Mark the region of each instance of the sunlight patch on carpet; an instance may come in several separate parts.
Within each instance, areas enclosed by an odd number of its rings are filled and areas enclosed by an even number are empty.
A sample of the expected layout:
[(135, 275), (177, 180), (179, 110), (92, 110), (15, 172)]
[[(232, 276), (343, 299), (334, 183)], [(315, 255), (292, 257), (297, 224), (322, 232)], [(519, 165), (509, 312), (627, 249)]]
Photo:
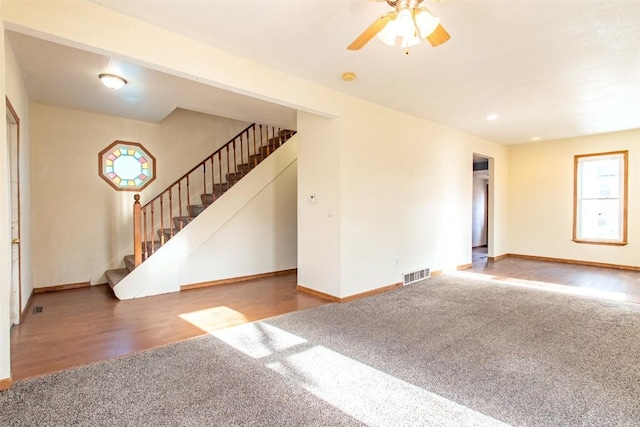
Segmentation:
[(547, 282), (512, 278), (479, 273), (460, 271), (451, 271), (446, 273), (448, 275), (463, 278), (468, 278), (499, 283), (531, 289), (570, 295), (591, 297), (596, 298), (617, 301), (626, 301), (628, 297), (626, 293), (565, 285)]
[(216, 337), (236, 349), (262, 362), (265, 366), (287, 378), (343, 412), (370, 426), (423, 425), (454, 427), (465, 426), (510, 426), (500, 421), (390, 375), (322, 346), (314, 345), (303, 338), (273, 326), (261, 322), (257, 322), (211, 333)]
[(260, 322), (258, 322), (239, 326), (234, 328), (218, 331), (210, 334), (236, 349), (254, 358), (258, 359), (273, 355), (278, 352), (303, 344), (307, 342), (307, 340), (276, 327)]
[(295, 380), (303, 387), (337, 408), (368, 425), (375, 426), (408, 425), (461, 426), (504, 426), (508, 425), (471, 409), (392, 376), (321, 346), (314, 347), (294, 354), (277, 361), (267, 363), (266, 366), (283, 375)]

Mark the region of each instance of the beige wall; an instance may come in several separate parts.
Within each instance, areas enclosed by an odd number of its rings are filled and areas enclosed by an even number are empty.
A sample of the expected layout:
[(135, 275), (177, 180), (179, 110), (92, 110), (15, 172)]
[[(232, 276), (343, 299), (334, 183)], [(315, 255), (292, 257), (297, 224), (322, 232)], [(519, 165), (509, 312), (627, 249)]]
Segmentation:
[[(509, 253), (632, 266), (640, 266), (638, 243), (640, 239), (640, 228), (636, 219), (640, 216), (640, 166), (640, 130), (629, 131), (515, 146), (510, 147), (509, 204)], [(616, 246), (579, 244), (572, 241), (573, 223), (573, 199), (574, 155), (598, 152), (629, 150), (628, 217), (628, 246)]]
[[(305, 277), (312, 277), (323, 268), (331, 268), (331, 272), (321, 272), (323, 279), (314, 289), (342, 296), (397, 282), (401, 272), (428, 263), (433, 269), (450, 268), (470, 262), (471, 232), (472, 153), (477, 152), (493, 159), (492, 207), (489, 212), (494, 225), (490, 238), (490, 253), (501, 254), (506, 252), (507, 150), (503, 147), (427, 121), (369, 104), (310, 82), (108, 10), (86, 1), (77, 0), (63, 3), (42, 1), (10, 3), (4, 12), (7, 25), (16, 31), (28, 31), (58, 42), (127, 58), (149, 67), (296, 108), (301, 111), (336, 120), (332, 125), (313, 123), (306, 127), (321, 129), (329, 125), (328, 135), (306, 135), (300, 122), (299, 181), (305, 192), (299, 201), (299, 268), (312, 268)], [(330, 151), (338, 151), (339, 155), (325, 167), (313, 169), (313, 176), (308, 176), (304, 165), (314, 161), (306, 158), (305, 138), (314, 139), (313, 144), (322, 144), (331, 137)], [(301, 203), (314, 188), (327, 189), (333, 215), (331, 220), (329, 211), (303, 209)], [(321, 252), (310, 247), (318, 242), (311, 230), (319, 218), (324, 218), (319, 224), (332, 232)], [(328, 264), (304, 258), (328, 253), (336, 254)], [(327, 179), (335, 185), (324, 186)], [(337, 276), (340, 283), (330, 283)], [(111, 33), (107, 39), (101, 35)]]
[(134, 192), (117, 192), (98, 176), (98, 153), (116, 139), (141, 143), (156, 157), (157, 179), (141, 192), (141, 202), (147, 201), (212, 152), (246, 127), (248, 123), (177, 109), (162, 122), (157, 124), (34, 104), (31, 109), (32, 121), (32, 181), (34, 286), (42, 287), (89, 281), (93, 284), (106, 282), (103, 276), (105, 270), (123, 266), (123, 256), (133, 252), (131, 215)]
[[(2, 77), (0, 81), (0, 92), (9, 99), (20, 120), (20, 156), (19, 169), (20, 173), (21, 209), (21, 276), (22, 310), (24, 309), (32, 292), (31, 225), (30, 186), (30, 131), (29, 98), (13, 53), (4, 36), (4, 26), (0, 23), (0, 68)], [(0, 380), (7, 379), (10, 375), (9, 329), (11, 276), (11, 214), (10, 209), (11, 203), (9, 157), (9, 149), (6, 137), (6, 122), (3, 118), (0, 128), (0, 207), (0, 255)], [(6, 111), (4, 99), (2, 105), (2, 111)]]
[[(494, 171), (493, 192), (497, 201), (493, 208), (494, 216), (500, 221), (506, 216), (506, 190), (507, 152), (506, 148), (440, 125), (351, 98), (340, 118), (328, 119), (304, 113), (298, 115), (299, 142), (298, 219), (298, 254), (299, 284), (340, 298), (400, 282), (403, 273), (426, 267), (436, 270), (452, 269), (471, 262), (471, 239), (473, 175), (472, 162), (474, 151), (491, 158)], [(492, 253), (506, 253), (504, 223), (497, 221), (492, 229)], [(317, 196), (317, 202), (313, 205), (308, 198), (313, 194)]]
[(214, 233), (193, 253), (180, 264), (180, 284), (185, 285), (292, 269), (297, 267), (296, 239), (297, 235), (296, 209), (297, 203), (296, 191), (297, 165), (294, 161), (235, 214), (219, 229)]
[(30, 157), (31, 153), (30, 138), (31, 123), (30, 119), (29, 98), (25, 87), (14, 55), (9, 43), (5, 42), (6, 71), (6, 95), (18, 115), (20, 122), (19, 160), (20, 206), (21, 274), (21, 283), (22, 305), (21, 310), (25, 309), (29, 297), (33, 290), (32, 267), (32, 249), (31, 226), (32, 220), (31, 215), (32, 211), (30, 194), (31, 190)]
[[(9, 379), (11, 374), (10, 365), (10, 300), (11, 274), (11, 252), (9, 243), (11, 236), (9, 207), (11, 203), (9, 173), (9, 154), (7, 145), (6, 120), (0, 120), (0, 249), (0, 381), (5, 381)], [(0, 69), (4, 71), (0, 80), (0, 92), (6, 95), (6, 81), (5, 76), (7, 68), (6, 63), (4, 28), (0, 21)], [(6, 108), (3, 102), (1, 109), (6, 117)]]
[[(471, 262), (471, 240), (473, 172), (472, 167), (473, 152), (493, 158), (493, 168), (499, 173), (507, 169), (507, 147), (491, 143), (450, 128), (360, 101), (354, 100), (340, 119), (342, 133), (340, 141), (341, 211), (341, 276), (343, 297), (401, 281), (401, 274), (426, 267), (436, 270), (449, 270)], [(493, 190), (498, 201), (493, 208), (499, 217), (506, 208), (505, 177), (498, 173)], [(506, 249), (502, 244), (503, 222), (494, 224), (494, 245), (491, 249), (500, 253)]]
[[(318, 290), (331, 295), (340, 295), (340, 261), (341, 257), (340, 240), (340, 149), (339, 120), (330, 119), (307, 113), (298, 112), (298, 218), (298, 282), (301, 286)], [(316, 198), (312, 204), (311, 196)]]

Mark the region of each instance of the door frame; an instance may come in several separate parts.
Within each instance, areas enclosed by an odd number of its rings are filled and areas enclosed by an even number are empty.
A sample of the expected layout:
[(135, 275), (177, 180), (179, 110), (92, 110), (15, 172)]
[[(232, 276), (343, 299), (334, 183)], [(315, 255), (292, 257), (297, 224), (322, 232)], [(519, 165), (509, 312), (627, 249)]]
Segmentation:
[[(493, 226), (493, 195), (492, 193), (494, 184), (493, 165), (494, 160), (492, 157), (482, 154), (474, 152), (473, 155), (474, 159), (481, 158), (487, 161), (488, 167), (486, 171), (488, 178), (484, 188), (485, 192), (484, 220), (486, 245), (487, 249), (487, 255), (489, 258), (493, 256), (493, 238), (492, 234)], [(471, 192), (473, 195), (473, 189), (474, 183), (472, 179), (472, 187)], [(473, 243), (473, 226), (471, 231), (472, 233), (471, 240)], [(473, 171), (474, 177), (476, 171)], [(472, 222), (473, 220), (473, 212), (472, 214)]]
[[(8, 97), (5, 97), (6, 101), (6, 118), (8, 130), (7, 133), (11, 132), (11, 137), (7, 141), (10, 158), (10, 170), (9, 172), (11, 200), (11, 222), (13, 223), (14, 219), (13, 215), (14, 209), (14, 202), (16, 210), (17, 236), (20, 242), (21, 236), (21, 219), (20, 186), (20, 119), (16, 111), (12, 105)], [(17, 243), (18, 259), (17, 284), (17, 301), (13, 302), (17, 307), (10, 307), (10, 313), (15, 313), (15, 318), (12, 316), (11, 320), (12, 324), (19, 324), (22, 318), (22, 276), (21, 249), (22, 243)], [(12, 165), (15, 160), (16, 195), (14, 195), (11, 181), (14, 173)], [(13, 285), (14, 281), (13, 274), (15, 274), (12, 267), (11, 290), (11, 296), (14, 292)], [(15, 151), (13, 147), (15, 141)], [(13, 253), (13, 247), (11, 252)]]

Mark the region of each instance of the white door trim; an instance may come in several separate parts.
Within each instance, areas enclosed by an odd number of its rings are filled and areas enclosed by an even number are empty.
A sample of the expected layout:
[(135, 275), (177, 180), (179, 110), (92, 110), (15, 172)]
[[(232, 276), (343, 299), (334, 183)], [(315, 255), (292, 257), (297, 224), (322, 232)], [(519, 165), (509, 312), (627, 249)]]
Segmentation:
[[(11, 198), (11, 227), (12, 251), (11, 294), (10, 321), (11, 325), (20, 323), (22, 312), (21, 252), (20, 236), (21, 238), (20, 221), (21, 216), (20, 207), (20, 175), (19, 171), (20, 165), (20, 120), (16, 112), (8, 98), (6, 98), (7, 143), (10, 156), (10, 169), (9, 174)], [(17, 266), (14, 262), (14, 256), (17, 256)]]

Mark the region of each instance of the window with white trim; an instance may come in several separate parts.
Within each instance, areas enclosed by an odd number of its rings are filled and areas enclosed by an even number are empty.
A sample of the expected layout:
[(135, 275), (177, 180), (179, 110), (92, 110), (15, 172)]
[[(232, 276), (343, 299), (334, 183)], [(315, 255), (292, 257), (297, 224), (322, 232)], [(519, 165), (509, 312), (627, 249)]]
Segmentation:
[(580, 243), (623, 245), (627, 244), (627, 161), (628, 151), (613, 152), (583, 155), (576, 155), (574, 161), (574, 233), (573, 240)]

